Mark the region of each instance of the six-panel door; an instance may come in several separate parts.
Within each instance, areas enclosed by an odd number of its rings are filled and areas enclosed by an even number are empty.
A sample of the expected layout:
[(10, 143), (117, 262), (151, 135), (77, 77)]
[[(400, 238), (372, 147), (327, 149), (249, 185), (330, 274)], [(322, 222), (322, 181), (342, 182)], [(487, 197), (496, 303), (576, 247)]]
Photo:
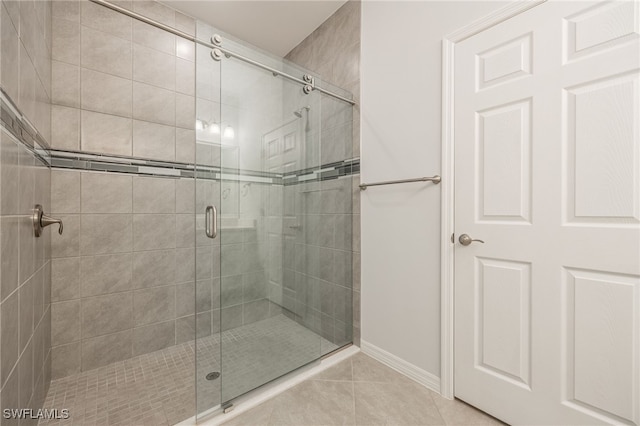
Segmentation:
[(455, 56), (455, 235), (466, 234), (486, 242), (463, 246), (456, 242), (455, 289), (455, 395), (505, 421), (518, 424), (596, 424), (601, 423), (640, 424), (640, 4), (630, 1), (588, 3), (549, 1), (457, 44)]

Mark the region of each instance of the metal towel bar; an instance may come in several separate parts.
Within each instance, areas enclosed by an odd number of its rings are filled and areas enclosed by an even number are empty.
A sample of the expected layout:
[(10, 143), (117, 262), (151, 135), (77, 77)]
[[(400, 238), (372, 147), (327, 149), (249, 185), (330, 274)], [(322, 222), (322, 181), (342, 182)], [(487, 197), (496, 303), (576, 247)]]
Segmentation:
[(441, 181), (441, 177), (438, 175), (431, 177), (425, 177), (410, 179), (399, 180), (391, 181), (387, 181), (372, 183), (367, 183), (359, 185), (361, 190), (365, 190), (368, 188), (366, 187), (375, 186), (388, 185), (395, 184), (417, 182), (432, 182), (435, 184), (439, 184)]

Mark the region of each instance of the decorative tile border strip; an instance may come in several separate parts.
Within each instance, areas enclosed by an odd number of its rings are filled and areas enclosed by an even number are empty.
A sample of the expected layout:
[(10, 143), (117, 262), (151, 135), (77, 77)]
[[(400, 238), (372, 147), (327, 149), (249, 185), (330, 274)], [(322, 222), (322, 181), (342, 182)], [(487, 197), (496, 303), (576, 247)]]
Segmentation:
[[(183, 178), (193, 178), (196, 174), (193, 165), (178, 163), (161, 162), (157, 161), (111, 155), (91, 154), (71, 151), (51, 150), (51, 161), (52, 167), (70, 169), (93, 171), (112, 172), (125, 173), (163, 177)], [(214, 176), (209, 178), (215, 179), (215, 174), (219, 173), (219, 169), (213, 169), (211, 170), (198, 170), (199, 177)]]
[(5, 133), (11, 137), (15, 142), (20, 144), (44, 164), (50, 166), (50, 160), (48, 151), (49, 147), (48, 143), (42, 136), (28, 119), (19, 109), (7, 93), (0, 87), (0, 125)]
[(0, 126), (16, 142), (21, 144), (45, 165), (57, 168), (94, 171), (126, 173), (149, 176), (176, 178), (195, 178), (213, 180), (250, 182), (277, 185), (294, 185), (307, 182), (328, 180), (359, 173), (360, 167), (360, 159), (356, 158), (286, 173), (275, 173), (208, 166), (174, 162), (167, 162), (130, 157), (86, 153), (51, 149), (46, 141), (18, 108), (5, 91), (0, 88)]
[(334, 179), (344, 176), (359, 174), (360, 170), (360, 158), (356, 158), (352, 159), (323, 165), (318, 168), (312, 168), (283, 174), (282, 180), (283, 185), (293, 185), (315, 181), (322, 181)]
[(318, 168), (289, 172), (284, 174), (226, 168), (222, 168), (215, 166), (197, 165), (173, 162), (166, 162), (129, 157), (56, 150), (51, 150), (51, 166), (56, 168), (93, 171), (126, 173), (147, 176), (174, 178), (194, 178), (212, 180), (248, 182), (278, 185), (293, 185), (306, 182), (327, 180), (359, 173), (359, 158), (323, 165)]

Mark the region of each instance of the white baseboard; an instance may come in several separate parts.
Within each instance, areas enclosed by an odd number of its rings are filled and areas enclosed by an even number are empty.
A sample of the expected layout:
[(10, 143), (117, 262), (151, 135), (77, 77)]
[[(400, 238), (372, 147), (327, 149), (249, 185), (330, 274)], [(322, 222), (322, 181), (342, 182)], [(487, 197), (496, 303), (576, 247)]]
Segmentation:
[(361, 339), (360, 347), (362, 352), (368, 355), (429, 389), (440, 394), (440, 378), (376, 346)]

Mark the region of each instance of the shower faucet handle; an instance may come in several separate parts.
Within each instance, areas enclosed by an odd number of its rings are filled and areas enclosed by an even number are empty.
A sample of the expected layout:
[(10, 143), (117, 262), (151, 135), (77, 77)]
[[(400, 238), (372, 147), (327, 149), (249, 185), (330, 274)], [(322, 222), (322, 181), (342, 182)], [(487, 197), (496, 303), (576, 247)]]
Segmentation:
[(50, 225), (55, 224), (59, 224), (58, 232), (61, 236), (63, 233), (63, 223), (61, 219), (56, 219), (45, 215), (43, 209), (41, 205), (38, 204), (34, 206), (32, 218), (35, 237), (40, 237), (44, 228)]
[(58, 224), (59, 225), (58, 232), (61, 236), (63, 233), (63, 223), (61, 219), (56, 219), (43, 214), (40, 221), (43, 228), (50, 225), (54, 224)]

